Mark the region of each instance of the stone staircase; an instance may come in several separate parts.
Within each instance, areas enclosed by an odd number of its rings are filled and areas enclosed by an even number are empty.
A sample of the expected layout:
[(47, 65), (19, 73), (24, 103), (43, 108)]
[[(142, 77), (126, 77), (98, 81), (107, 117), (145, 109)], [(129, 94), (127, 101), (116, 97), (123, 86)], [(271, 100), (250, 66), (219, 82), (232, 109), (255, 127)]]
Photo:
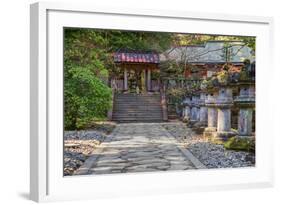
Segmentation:
[(125, 94), (115, 94), (114, 99), (113, 111), (113, 115), (112, 117), (113, 121), (122, 122), (162, 122), (163, 120), (163, 116), (160, 98), (160, 94), (140, 94), (129, 93)]

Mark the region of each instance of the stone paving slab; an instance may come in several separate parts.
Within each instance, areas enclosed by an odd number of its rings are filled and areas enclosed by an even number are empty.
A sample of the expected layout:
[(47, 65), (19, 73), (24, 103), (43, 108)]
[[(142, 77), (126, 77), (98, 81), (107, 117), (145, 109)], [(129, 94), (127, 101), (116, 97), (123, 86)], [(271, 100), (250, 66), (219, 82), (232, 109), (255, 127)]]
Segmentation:
[(201, 164), (196, 164), (191, 156), (187, 154), (179, 142), (163, 127), (161, 123), (124, 123), (122, 124), (118, 124), (112, 133), (86, 161), (76, 172), (75, 175), (90, 174), (105, 174), (122, 173), (145, 172), (158, 171), (181, 170), (186, 170), (200, 168)]

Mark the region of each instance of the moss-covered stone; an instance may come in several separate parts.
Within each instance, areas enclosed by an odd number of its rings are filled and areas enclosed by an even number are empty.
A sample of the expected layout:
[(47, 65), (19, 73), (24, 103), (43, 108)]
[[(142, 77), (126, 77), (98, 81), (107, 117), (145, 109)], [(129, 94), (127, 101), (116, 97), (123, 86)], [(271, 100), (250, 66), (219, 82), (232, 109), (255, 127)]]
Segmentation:
[(255, 139), (252, 137), (243, 137), (235, 136), (230, 138), (226, 141), (223, 143), (225, 148), (228, 149), (244, 151), (251, 152), (255, 152)]

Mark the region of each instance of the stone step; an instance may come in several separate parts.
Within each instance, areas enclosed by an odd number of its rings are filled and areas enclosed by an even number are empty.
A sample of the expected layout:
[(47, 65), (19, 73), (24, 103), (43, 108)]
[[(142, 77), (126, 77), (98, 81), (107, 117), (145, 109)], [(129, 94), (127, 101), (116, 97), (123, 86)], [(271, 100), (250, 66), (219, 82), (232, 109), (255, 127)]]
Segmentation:
[(178, 115), (175, 115), (171, 114), (173, 115), (169, 114), (171, 115), (168, 114), (168, 119), (178, 119), (179, 118)]
[(118, 106), (126, 106), (124, 105), (131, 106), (143, 106), (141, 107), (150, 106), (157, 106), (161, 107), (161, 104), (159, 103), (119, 103), (115, 101), (114, 102), (115, 104), (113, 105)]
[(128, 99), (134, 101), (142, 101), (140, 100), (147, 101), (156, 101), (160, 100), (160, 96), (159, 98), (151, 98), (147, 97), (149, 98), (113, 98), (116, 100), (127, 100)]
[(138, 103), (137, 102), (135, 103), (132, 102), (126, 103), (123, 102), (121, 103), (114, 101), (115, 105), (122, 105), (120, 106), (128, 105), (128, 106), (132, 105), (133, 107), (133, 105), (146, 106), (150, 105), (153, 106), (161, 106), (161, 104), (159, 102), (155, 103), (144, 103), (146, 102)]
[(149, 118), (139, 117), (113, 117), (113, 119), (112, 117), (113, 121), (163, 121), (163, 118), (161, 117), (153, 117)]
[(122, 98), (124, 97), (120, 98), (122, 97), (116, 97), (113, 99), (117, 100), (121, 100), (128, 99), (136, 101), (139, 100), (143, 100), (147, 101), (152, 100), (158, 100), (161, 98), (159, 97), (152, 97), (154, 98), (150, 97), (135, 97), (131, 98), (130, 96), (130, 98), (126, 97)]
[(135, 100), (129, 99), (115, 99), (113, 100), (120, 103), (127, 102), (132, 102), (136, 103), (140, 102), (138, 103), (142, 102), (153, 103), (160, 102), (160, 99), (150, 100), (152, 99), (146, 100), (141, 99), (137, 100), (133, 99)]
[(115, 93), (115, 96), (118, 97), (151, 97), (160, 96), (160, 94), (147, 94), (143, 93), (141, 94), (129, 93), (123, 94), (125, 93), (122, 94), (118, 93), (120, 94), (116, 93), (118, 94)]
[(126, 99), (139, 100), (143, 99), (144, 100), (155, 100), (160, 99), (160, 96), (154, 97), (156, 96), (152, 97), (116, 97), (115, 95), (115, 99)]
[(159, 110), (142, 110), (138, 109), (136, 110), (120, 109), (113, 109), (113, 111), (115, 111), (119, 113), (144, 113), (148, 114), (152, 113), (150, 114), (157, 113), (162, 113), (162, 110), (158, 109)]
[(154, 95), (146, 94), (116, 94), (114, 97), (113, 115), (112, 117), (114, 121), (123, 122), (159, 122), (163, 121), (163, 117), (161, 103), (160, 95), (158, 94)]
[(161, 110), (161, 107), (159, 106), (114, 106), (113, 109), (118, 110), (139, 110), (146, 111), (144, 110), (150, 111), (157, 110)]
[(162, 119), (158, 119), (146, 120), (130, 119), (126, 120), (127, 119), (115, 119), (117, 120), (113, 120), (119, 122), (125, 122), (123, 123), (128, 122), (163, 122), (163, 120)]
[(122, 102), (114, 101), (115, 103), (115, 105), (140, 105), (144, 106), (149, 105), (156, 105), (160, 106), (161, 105), (160, 102)]
[(149, 116), (158, 116), (162, 115), (162, 112), (158, 111), (160, 112), (115, 112), (114, 111), (113, 116), (126, 116), (130, 115), (132, 116), (136, 115)]
[(123, 109), (114, 109), (112, 110), (120, 113), (147, 113), (145, 114), (154, 113), (162, 113), (162, 110), (161, 109), (153, 110), (143, 110), (139, 109), (135, 110)]
[(121, 99), (123, 100), (118, 99), (118, 100), (115, 99), (114, 101), (118, 103), (126, 103), (124, 102), (131, 103), (159, 103), (160, 101), (160, 99), (156, 100), (146, 100), (148, 101), (142, 100), (128, 100), (130, 99), (126, 100), (128, 99), (125, 100)]
[(162, 114), (153, 115), (149, 115), (135, 114), (126, 114), (128, 115), (124, 114), (123, 115), (121, 114), (114, 114), (113, 117), (125, 117), (123, 118), (128, 117), (135, 117), (150, 118), (161, 118), (162, 116)]
[(113, 117), (114, 119), (114, 117), (119, 118), (123, 118), (121, 117), (125, 118), (134, 117), (149, 118), (162, 118), (162, 114), (154, 115), (149, 115), (151, 116), (139, 114), (133, 114), (129, 115), (131, 114), (126, 115), (114, 114)]
[(151, 100), (153, 99), (146, 100), (142, 99), (137, 100), (133, 99), (135, 100), (129, 99), (114, 99), (115, 102), (120, 102), (118, 103), (127, 102), (142, 103), (140, 102), (153, 103), (160, 102), (160, 99)]
[(151, 113), (155, 113), (162, 112), (162, 109), (121, 109), (113, 108), (113, 111), (127, 113), (138, 112), (145, 113), (149, 113), (147, 114)]
[(123, 110), (113, 109), (113, 111), (117, 111), (114, 113), (138, 113), (153, 114), (162, 113), (162, 110), (158, 109), (159, 110)]
[(144, 117), (140, 116), (142, 117), (134, 116), (135, 117), (131, 116), (123, 116), (125, 117), (121, 116), (123, 117), (117, 116), (118, 117), (114, 116), (113, 115), (113, 119), (114, 121), (123, 120), (128, 120), (126, 121), (133, 120), (143, 121), (141, 120), (145, 121), (150, 120), (163, 120), (162, 116), (154, 117)]
[(113, 110), (113, 114), (138, 114), (151, 115), (158, 114), (162, 114), (162, 110), (156, 111), (135, 111), (119, 110)]
[(162, 117), (152, 117), (148, 118), (140, 117), (132, 117), (128, 116), (130, 117), (113, 117), (113, 120), (162, 120)]
[(133, 96), (127, 95), (114, 95), (114, 97), (119, 98), (152, 98), (150, 99), (155, 98), (160, 98), (160, 95), (137, 95)]
[(159, 103), (160, 101), (160, 99), (153, 100), (149, 99), (151, 100), (138, 100), (124, 99), (115, 99), (114, 101), (118, 103), (125, 103), (123, 102), (132, 103)]

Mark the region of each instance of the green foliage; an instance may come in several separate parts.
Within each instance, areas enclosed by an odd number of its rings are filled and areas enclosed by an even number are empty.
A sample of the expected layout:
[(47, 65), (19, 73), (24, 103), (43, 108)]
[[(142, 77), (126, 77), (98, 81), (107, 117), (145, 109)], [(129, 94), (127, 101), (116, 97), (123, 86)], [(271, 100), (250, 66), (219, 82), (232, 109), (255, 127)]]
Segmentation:
[(239, 80), (242, 81), (247, 81), (249, 79), (247, 73), (245, 69), (243, 69), (240, 71), (240, 75)]
[(112, 104), (111, 99), (111, 90), (107, 85), (112, 74), (120, 73), (120, 69), (113, 63), (112, 53), (120, 48), (125, 49), (152, 50), (162, 52), (170, 47), (171, 38), (171, 34), (167, 33), (119, 31), (113, 30), (91, 29), (69, 28), (64, 29), (64, 120), (66, 129), (77, 129), (82, 128), (95, 119), (102, 119), (106, 117), (106, 114)]
[(107, 42), (102, 32), (91, 29), (65, 29), (64, 32), (64, 125), (66, 129), (79, 129), (85, 126), (94, 119), (100, 118), (104, 118), (111, 105), (111, 89), (106, 84), (108, 79), (109, 71), (107, 65), (109, 65), (112, 57), (107, 53), (106, 46)]
[(72, 67), (67, 70), (65, 74), (67, 77), (64, 86), (64, 123), (66, 129), (72, 129), (81, 128), (88, 124), (93, 118), (98, 117), (102, 117), (106, 115), (107, 111), (111, 106), (111, 89), (108, 87), (99, 79), (94, 75), (89, 67)]
[(88, 29), (64, 29), (64, 65), (66, 70), (70, 68), (75, 66), (79, 66), (83, 67), (88, 66), (90, 67), (92, 73), (96, 76), (101, 79), (106, 80), (108, 76), (108, 66), (106, 65), (112, 64), (112, 56), (107, 51), (107, 45), (108, 41), (104, 38), (104, 34), (98, 30)]
[(120, 48), (124, 49), (139, 50), (153, 50), (158, 52), (162, 52), (169, 48), (172, 38), (172, 34), (168, 33), (151, 32), (147, 32), (137, 31), (138, 32), (130, 31), (121, 31), (107, 30), (103, 30), (106, 34), (107, 35), (108, 43), (111, 47), (110, 50), (113, 51)]
[(190, 94), (194, 94), (198, 93), (198, 92), (200, 89), (201, 81), (195, 81), (191, 80), (188, 84), (188, 86), (186, 88), (186, 93)]
[(200, 89), (205, 91), (209, 89), (212, 85), (211, 86), (211, 81), (209, 79), (205, 79), (201, 82), (200, 87)]
[(161, 73), (161, 77), (167, 78), (166, 77), (172, 78), (175, 77), (182, 77), (183, 71), (183, 66), (179, 65), (175, 60), (168, 60), (163, 62), (162, 63), (161, 61), (159, 65)]
[(225, 70), (221, 70), (223, 71), (219, 71), (217, 74), (217, 77), (218, 81), (220, 84), (221, 85), (227, 85), (229, 82), (229, 72)]
[(186, 93), (186, 92), (185, 88), (175, 87), (176, 88), (172, 88), (168, 89), (166, 94), (167, 94), (170, 100), (171, 101), (177, 103), (175, 102), (180, 102), (182, 98), (183, 98)]
[(237, 150), (251, 152), (255, 152), (255, 139), (253, 138), (246, 137), (242, 137), (234, 136), (236, 137), (232, 137), (225, 142), (224, 141), (224, 146), (226, 149)]
[(248, 37), (244, 36), (246, 37), (241, 36), (240, 38), (239, 36), (240, 40), (241, 40), (255, 52), (256, 42), (256, 37)]

